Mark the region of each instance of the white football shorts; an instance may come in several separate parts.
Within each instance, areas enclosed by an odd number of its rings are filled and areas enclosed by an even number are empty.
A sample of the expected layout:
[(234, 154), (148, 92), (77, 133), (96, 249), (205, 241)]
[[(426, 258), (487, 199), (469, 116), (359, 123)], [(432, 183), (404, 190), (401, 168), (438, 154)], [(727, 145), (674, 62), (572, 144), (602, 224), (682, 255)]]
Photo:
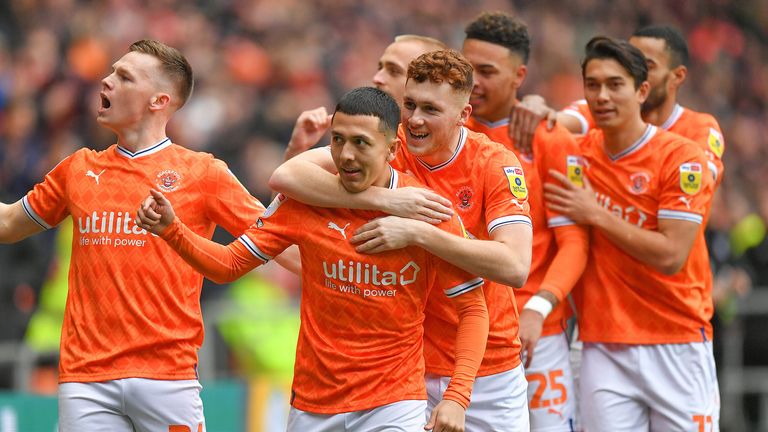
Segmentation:
[(63, 383), (59, 385), (58, 405), (59, 409), (59, 432), (99, 431), (122, 432), (206, 432), (202, 401), (200, 397), (201, 385), (197, 380), (157, 380), (138, 378), (129, 378), (102, 382), (84, 383)]
[(289, 414), (287, 432), (408, 432), (424, 432), (426, 405), (426, 400), (404, 400), (371, 409), (337, 414), (317, 414), (304, 411), (291, 407)]
[(711, 342), (702, 342), (675, 344), (640, 345), (584, 343), (580, 385), (581, 420), (586, 431), (669, 431), (714, 432), (719, 431), (720, 399)]
[(524, 371), (528, 382), (528, 402), (530, 413), (531, 431), (538, 432), (572, 432), (576, 429), (574, 424), (576, 409), (575, 401), (576, 395), (574, 387), (569, 358), (569, 346), (566, 334), (563, 332), (558, 334), (542, 337), (536, 345), (530, 367)]
[[(470, 405), (466, 413), (465, 432), (529, 432), (530, 428), (527, 397), (528, 384), (523, 371), (524, 366), (520, 365), (514, 369), (496, 374), (476, 378), (472, 392)], [(428, 374), (426, 378), (426, 383), (428, 395), (428, 407), (427, 418), (435, 406), (442, 400), (442, 396), (451, 378)]]

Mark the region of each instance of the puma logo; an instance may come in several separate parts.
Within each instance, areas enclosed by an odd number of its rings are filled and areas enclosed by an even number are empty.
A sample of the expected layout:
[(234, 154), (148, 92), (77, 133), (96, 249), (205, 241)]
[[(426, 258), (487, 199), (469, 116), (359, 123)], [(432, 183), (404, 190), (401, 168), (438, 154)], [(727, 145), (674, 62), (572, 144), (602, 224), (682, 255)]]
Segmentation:
[(328, 228), (331, 229), (338, 231), (343, 237), (344, 239), (348, 239), (345, 232), (346, 228), (351, 224), (348, 223), (342, 228), (337, 225), (337, 224), (333, 222), (329, 222), (328, 224)]
[(516, 206), (522, 210), (524, 210), (524, 205), (518, 201), (519, 200), (513, 198), (512, 200), (511, 198), (511, 202), (516, 205)]
[(548, 408), (547, 413), (550, 414), (555, 414), (559, 416), (560, 418), (564, 418), (563, 417), (562, 411), (559, 411), (552, 408)]
[(678, 199), (686, 205), (687, 209), (691, 210), (690, 209), (690, 203), (692, 198), (690, 197), (680, 196)]
[(104, 168), (98, 175), (93, 172), (92, 170), (88, 170), (86, 174), (87, 177), (92, 177), (95, 179), (97, 186), (99, 183), (99, 177), (105, 172)]

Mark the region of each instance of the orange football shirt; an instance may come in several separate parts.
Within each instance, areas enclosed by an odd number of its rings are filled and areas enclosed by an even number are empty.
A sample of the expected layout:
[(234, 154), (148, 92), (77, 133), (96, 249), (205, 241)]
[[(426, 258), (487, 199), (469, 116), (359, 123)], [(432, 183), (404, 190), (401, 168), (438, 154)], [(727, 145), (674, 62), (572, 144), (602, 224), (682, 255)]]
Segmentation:
[[(695, 142), (706, 152), (710, 171), (716, 180), (716, 187), (720, 185), (724, 172), (722, 158), (725, 148), (724, 138), (720, 127), (715, 118), (709, 114), (694, 111), (676, 104), (671, 115), (659, 128), (678, 134)], [(562, 111), (578, 119), (582, 125), (582, 134), (586, 134), (590, 130), (596, 127), (592, 116), (586, 101), (582, 99), (574, 102)]]
[[(430, 166), (418, 158), (408, 153), (402, 124), (397, 134), (403, 142), (393, 163), (396, 169), (410, 173), (441, 195), (451, 200), (468, 234), (475, 238), (488, 240), (493, 230), (504, 225), (521, 223), (531, 225), (528, 191), (522, 167), (514, 154), (485, 136), (462, 127), (457, 148), (452, 158), (437, 166)], [(520, 364), (520, 341), (518, 337), (519, 314), (515, 302), (515, 295), (512, 288), (487, 280), (484, 290), (490, 322), (490, 327), (486, 351), (478, 376), (485, 376), (510, 370)], [(456, 313), (444, 297), (433, 294), (427, 307), (425, 325), (425, 351), (426, 368), (429, 373), (450, 377), (453, 368), (453, 356), (458, 318)]]
[[(331, 414), (369, 409), (402, 400), (426, 398), (423, 349), (424, 331), (424, 310), (432, 287), (433, 295), (444, 298), (451, 309), (455, 309), (451, 299), (482, 286), (484, 281), (415, 246), (371, 255), (359, 254), (349, 240), (357, 229), (372, 219), (385, 216), (382, 212), (312, 207), (280, 195), (267, 209), (262, 218), (239, 239), (256, 258), (266, 262), (292, 244), (299, 245), (302, 268), (301, 326), (297, 346), (292, 392), (292, 405), (298, 409), (315, 413)], [(392, 171), (389, 188), (422, 185), (411, 177)], [(458, 217), (437, 226), (460, 236), (462, 229)], [(465, 388), (467, 401), (474, 375)], [(451, 375), (456, 367), (451, 364)]]
[[(580, 333), (583, 342), (642, 344), (685, 343), (711, 338), (712, 298), (706, 283), (706, 274), (690, 266), (691, 258), (703, 245), (696, 243), (683, 269), (673, 276), (665, 275), (632, 257), (612, 242), (597, 229), (592, 229), (589, 261), (582, 279), (583, 289), (577, 297)], [(673, 219), (702, 224), (713, 193), (713, 182), (707, 168), (707, 157), (694, 142), (649, 125), (641, 139), (619, 154), (610, 157), (604, 149), (604, 137), (601, 129), (592, 130), (580, 144), (587, 175), (597, 195), (598, 202), (617, 216), (644, 229), (657, 230), (659, 219)]]
[[(468, 129), (487, 135), (491, 139), (502, 144), (517, 156), (526, 175), (526, 182), (529, 192), (530, 215), (533, 223), (533, 236), (532, 259), (528, 280), (524, 286), (515, 292), (518, 309), (522, 309), (526, 302), (543, 287), (554, 294), (560, 302), (545, 319), (542, 335), (547, 336), (560, 333), (565, 329), (566, 321), (573, 313), (566, 297), (578, 280), (581, 271), (574, 272), (566, 287), (551, 282), (553, 272), (546, 277), (558, 252), (558, 247), (553, 230), (568, 226), (578, 229), (582, 234), (578, 238), (582, 245), (570, 245), (581, 254), (579, 269), (585, 264), (588, 239), (587, 231), (569, 219), (547, 208), (544, 201), (543, 185), (547, 180), (552, 182), (549, 172), (550, 168), (562, 173), (581, 185), (582, 166), (576, 142), (569, 131), (558, 124), (549, 132), (543, 123), (536, 128), (532, 144), (533, 159), (518, 152), (509, 136), (509, 119), (489, 124), (472, 116), (467, 124)], [(563, 269), (559, 269), (556, 273), (563, 273)]]
[(205, 153), (195, 152), (173, 144), (167, 138), (153, 147), (134, 153), (114, 144), (104, 151), (79, 150), (62, 161), (23, 200), (23, 206), (29, 217), (46, 229), (57, 225), (70, 214), (73, 219), (73, 240), (68, 295), (61, 337), (60, 382), (93, 382), (133, 377), (168, 380), (195, 379), (198, 359), (197, 352), (203, 342), (203, 325), (199, 301), (202, 277), (188, 265), (161, 239), (134, 225), (135, 211), (153, 188), (162, 191), (173, 204), (177, 215), (197, 233), (210, 238), (217, 223), (234, 235), (242, 234), (263, 212), (263, 207), (237, 180), (222, 162)]

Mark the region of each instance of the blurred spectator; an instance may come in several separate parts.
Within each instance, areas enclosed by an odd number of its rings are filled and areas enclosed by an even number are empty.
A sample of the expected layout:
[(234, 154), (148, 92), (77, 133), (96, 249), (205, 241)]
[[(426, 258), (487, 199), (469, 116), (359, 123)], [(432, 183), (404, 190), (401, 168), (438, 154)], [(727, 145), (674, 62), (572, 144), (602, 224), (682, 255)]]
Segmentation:
[[(678, 26), (689, 39), (692, 57), (689, 76), (679, 96), (685, 107), (714, 114), (722, 126), (726, 144), (724, 181), (712, 215), (709, 236), (716, 277), (714, 290), (723, 313), (729, 300), (749, 289), (747, 273), (757, 287), (768, 287), (768, 193), (762, 188), (768, 181), (768, 29), (768, 3), (762, 0), (686, 2), (575, 0), (567, 3), (493, 0), (395, 0), (386, 2), (370, 0), (231, 0), (227, 1), (141, 0), (24, 0), (0, 3), (0, 198), (5, 202), (17, 201), (60, 160), (81, 146), (104, 150), (115, 138), (94, 122), (101, 78), (110, 71), (109, 59), (118, 57), (135, 40), (155, 37), (185, 52), (196, 74), (196, 93), (170, 124), (168, 134), (174, 141), (194, 149), (212, 152), (226, 161), (248, 189), (266, 203), (271, 199), (265, 180), (279, 162), (297, 114), (320, 105), (332, 110), (332, 101), (351, 87), (370, 84), (380, 52), (396, 34), (415, 33), (438, 38), (455, 47), (462, 41), (464, 25), (482, 11), (500, 9), (515, 12), (529, 24), (534, 48), (523, 93), (540, 93), (559, 108), (582, 95), (579, 63), (585, 42), (597, 33), (626, 38), (635, 28), (654, 22)], [(13, 247), (0, 246), (0, 313), (4, 318), (0, 339), (21, 339), (48, 269), (54, 234), (34, 237)], [(9, 378), (0, 373), (0, 386), (9, 386)], [(295, 281), (288, 292), (296, 293)]]

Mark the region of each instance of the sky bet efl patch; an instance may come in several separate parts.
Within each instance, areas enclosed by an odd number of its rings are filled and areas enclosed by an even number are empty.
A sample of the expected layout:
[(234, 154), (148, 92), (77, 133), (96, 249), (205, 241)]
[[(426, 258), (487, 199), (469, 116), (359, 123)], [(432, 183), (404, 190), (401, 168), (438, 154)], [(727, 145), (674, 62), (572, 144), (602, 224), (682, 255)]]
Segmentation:
[(567, 157), (567, 176), (570, 182), (576, 186), (580, 187), (584, 187), (583, 174), (583, 166), (581, 162), (581, 158), (577, 156), (569, 155)]
[(715, 154), (718, 158), (722, 158), (724, 147), (723, 138), (719, 131), (711, 127), (709, 131), (708, 141), (708, 145), (711, 152)]
[(702, 166), (698, 163), (685, 163), (680, 166), (680, 185), (682, 191), (689, 195), (694, 195), (700, 191), (702, 184)]
[(527, 189), (526, 185), (523, 171), (521, 167), (502, 167), (509, 182), (511, 193), (512, 191), (513, 196), (519, 200), (523, 200), (527, 198)]

